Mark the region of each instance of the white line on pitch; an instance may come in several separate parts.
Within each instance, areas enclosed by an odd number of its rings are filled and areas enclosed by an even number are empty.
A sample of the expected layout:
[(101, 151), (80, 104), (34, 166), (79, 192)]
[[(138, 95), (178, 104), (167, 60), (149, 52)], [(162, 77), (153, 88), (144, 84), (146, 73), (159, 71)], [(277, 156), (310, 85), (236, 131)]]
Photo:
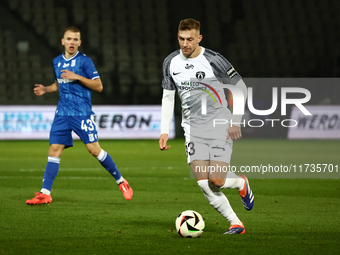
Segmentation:
[[(166, 167), (119, 167), (119, 170), (125, 170), (123, 171), (130, 170), (138, 170), (147, 168), (151, 170), (164, 169), (170, 170), (175, 169), (179, 169), (183, 167), (174, 167), (168, 166)], [(58, 170), (63, 171), (99, 171), (106, 170), (103, 168), (61, 168)], [(41, 172), (46, 170), (42, 168), (41, 168), (39, 169), (19, 169), (20, 172)]]
[[(101, 180), (114, 179), (111, 177), (90, 177), (82, 176), (84, 177), (76, 176), (67, 176), (69, 177), (63, 176), (59, 176), (56, 178), (60, 179), (64, 179), (87, 180)], [(178, 177), (180, 178), (172, 177), (129, 177), (129, 179), (148, 180), (163, 180), (167, 179), (167, 180), (171, 179), (172, 180), (176, 179), (189, 180), (193, 179), (194, 178), (184, 177)], [(33, 176), (0, 176), (0, 179), (43, 179), (43, 177)]]

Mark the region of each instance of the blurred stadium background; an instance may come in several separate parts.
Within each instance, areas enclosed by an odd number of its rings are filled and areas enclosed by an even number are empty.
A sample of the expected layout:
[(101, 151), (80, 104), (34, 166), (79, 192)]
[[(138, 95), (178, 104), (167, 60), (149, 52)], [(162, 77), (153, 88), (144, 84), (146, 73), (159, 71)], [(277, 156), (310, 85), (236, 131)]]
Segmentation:
[[(54, 94), (37, 97), (33, 94), (34, 83), (49, 85), (53, 82), (52, 59), (63, 52), (60, 40), (66, 27), (77, 26), (82, 32), (83, 41), (80, 50), (92, 58), (101, 76), (104, 86), (103, 93), (92, 93), (93, 105), (160, 105), (162, 92), (161, 84), (163, 59), (178, 47), (176, 36), (179, 20), (191, 17), (201, 21), (203, 38), (201, 45), (219, 52), (224, 55), (247, 81), (247, 85), (253, 88), (259, 103), (266, 103), (263, 98), (271, 100), (271, 79), (312, 77), (314, 81), (307, 87), (312, 95), (309, 105), (340, 105), (340, 87), (338, 83), (340, 72), (340, 0), (199, 0), (193, 1), (163, 0), (0, 0), (0, 106), (57, 105), (58, 95)], [(85, 149), (66, 150), (63, 155), (63, 165), (54, 187), (55, 201), (49, 207), (27, 207), (24, 203), (40, 185), (45, 165), (48, 141), (1, 141), (0, 187), (2, 208), (0, 220), (0, 254), (95, 254), (111, 254), (121, 249), (126, 254), (225, 253), (226, 239), (221, 234), (225, 227), (220, 215), (216, 213), (204, 199), (194, 179), (189, 178), (182, 139), (171, 141), (172, 149), (165, 153), (158, 150), (157, 141), (101, 141), (103, 148), (114, 153), (115, 161), (134, 188), (136, 196), (128, 203), (115, 195), (110, 177), (98, 169), (98, 162), (89, 156)], [(339, 254), (339, 179), (311, 179), (312, 174), (289, 179), (277, 178), (255, 178), (250, 182), (256, 195), (256, 209), (249, 214), (243, 208), (236, 193), (227, 195), (233, 206), (247, 225), (247, 236), (227, 240), (229, 253), (240, 253), (240, 246), (244, 254)], [(235, 166), (290, 165), (318, 164), (339, 165), (339, 141), (286, 141), (282, 139), (243, 139), (236, 143), (231, 163)], [(175, 217), (185, 209), (196, 209), (206, 217), (207, 228), (203, 238), (192, 240), (181, 239), (173, 230)], [(244, 137), (287, 138), (287, 128), (242, 129)], [(340, 111), (337, 112), (335, 124), (340, 132)], [(176, 116), (180, 120), (180, 106), (176, 100)], [(279, 110), (270, 118), (279, 119)], [(176, 127), (177, 138), (183, 129)], [(81, 142), (75, 141), (76, 148), (83, 146)], [(270, 81), (265, 90), (262, 81)], [(92, 207), (94, 196), (98, 203)], [(323, 119), (319, 113), (319, 125)]]
[[(160, 104), (162, 92), (161, 84), (162, 74), (162, 62), (167, 55), (178, 48), (176, 36), (178, 23), (182, 19), (191, 17), (201, 21), (203, 38), (201, 45), (219, 52), (226, 57), (243, 77), (338, 77), (340, 72), (340, 15), (340, 2), (331, 0), (289, 0), (283, 1), (263, 0), (259, 1), (221, 0), (199, 0), (194, 2), (174, 0), (104, 0), (98, 1), (76, 0), (2, 0), (0, 6), (0, 105), (36, 105), (57, 104), (58, 95), (49, 95), (37, 98), (32, 91), (35, 83), (50, 85), (54, 79), (51, 64), (52, 59), (63, 51), (60, 41), (65, 27), (76, 26), (82, 31), (82, 45), (80, 50), (92, 58), (101, 76), (104, 86), (103, 93), (93, 93), (93, 104), (102, 105), (114, 104), (123, 105)], [(308, 104), (340, 104), (339, 99), (340, 87), (322, 87), (319, 83), (308, 88), (313, 96)], [(175, 111), (180, 112), (178, 104)], [(261, 90), (256, 95), (261, 97)]]

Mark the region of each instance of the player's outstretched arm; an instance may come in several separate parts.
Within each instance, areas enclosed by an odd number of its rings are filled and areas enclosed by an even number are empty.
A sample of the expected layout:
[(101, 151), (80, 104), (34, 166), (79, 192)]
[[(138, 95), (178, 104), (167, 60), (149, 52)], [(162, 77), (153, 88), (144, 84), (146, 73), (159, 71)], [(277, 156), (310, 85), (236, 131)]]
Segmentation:
[(162, 134), (159, 140), (159, 144), (160, 150), (167, 150), (171, 147), (167, 145), (168, 138), (168, 134)]
[(100, 92), (103, 90), (103, 86), (100, 78), (94, 79), (95, 80), (89, 79), (88, 79), (71, 71), (64, 69), (66, 70), (61, 70), (62, 74), (61, 73), (61, 78), (66, 79), (75, 80), (79, 80), (82, 84), (91, 89), (96, 91)]
[(58, 83), (56, 82), (54, 83), (53, 84), (49, 86), (45, 86), (40, 84), (35, 84), (35, 86), (34, 91), (35, 95), (40, 96), (44, 95), (46, 93), (53, 93), (58, 91)]

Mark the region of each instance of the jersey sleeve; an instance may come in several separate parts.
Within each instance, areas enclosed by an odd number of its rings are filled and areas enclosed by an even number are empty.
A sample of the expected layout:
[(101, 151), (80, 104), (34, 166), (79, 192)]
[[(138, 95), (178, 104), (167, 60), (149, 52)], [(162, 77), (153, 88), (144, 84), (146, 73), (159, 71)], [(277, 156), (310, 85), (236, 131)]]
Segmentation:
[(84, 62), (83, 67), (88, 79), (92, 79), (93, 80), (99, 78), (101, 78), (100, 77), (97, 70), (96, 69), (94, 64), (92, 60), (88, 57), (84, 57)]
[(170, 65), (172, 60), (175, 56), (179, 54), (179, 51), (175, 51), (166, 57), (163, 63), (163, 76), (162, 85), (163, 89), (170, 90), (176, 90), (176, 87), (171, 75), (170, 70)]
[(205, 50), (205, 55), (209, 62), (212, 67), (214, 73), (216, 77), (221, 83), (228, 84), (236, 85), (238, 81), (242, 79), (242, 78), (228, 60), (220, 54), (211, 50)]

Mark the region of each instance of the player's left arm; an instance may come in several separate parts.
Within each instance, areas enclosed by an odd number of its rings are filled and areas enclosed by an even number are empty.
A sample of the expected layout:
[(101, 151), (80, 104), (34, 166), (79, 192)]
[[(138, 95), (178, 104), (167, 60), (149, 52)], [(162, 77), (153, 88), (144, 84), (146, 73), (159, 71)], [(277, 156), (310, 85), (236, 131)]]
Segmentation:
[[(231, 84), (239, 88), (242, 92), (244, 96), (245, 102), (247, 97), (247, 88), (241, 77), (228, 60), (221, 55), (217, 53), (212, 61), (215, 70), (214, 71), (215, 75), (219, 78), (222, 83)], [(228, 129), (227, 139), (231, 138), (232, 140), (236, 141), (242, 138), (241, 127), (240, 127), (242, 119), (242, 115), (234, 115), (233, 113), (231, 120), (231, 124)]]
[(92, 80), (77, 74), (71, 71), (65, 69), (60, 71), (62, 72), (61, 77), (61, 78), (65, 79), (76, 80), (80, 81), (81, 83), (90, 89), (93, 90), (100, 92), (103, 90), (103, 86), (100, 78), (97, 78)]
[[(240, 124), (241, 126), (242, 116), (243, 115), (235, 115), (233, 114), (231, 119), (232, 123), (233, 124), (229, 125), (227, 139), (230, 137), (232, 140), (236, 141), (242, 138), (242, 134)], [(234, 85), (237, 87), (241, 90), (244, 96), (245, 101), (246, 103), (247, 93), (247, 88), (243, 80), (241, 79)]]

